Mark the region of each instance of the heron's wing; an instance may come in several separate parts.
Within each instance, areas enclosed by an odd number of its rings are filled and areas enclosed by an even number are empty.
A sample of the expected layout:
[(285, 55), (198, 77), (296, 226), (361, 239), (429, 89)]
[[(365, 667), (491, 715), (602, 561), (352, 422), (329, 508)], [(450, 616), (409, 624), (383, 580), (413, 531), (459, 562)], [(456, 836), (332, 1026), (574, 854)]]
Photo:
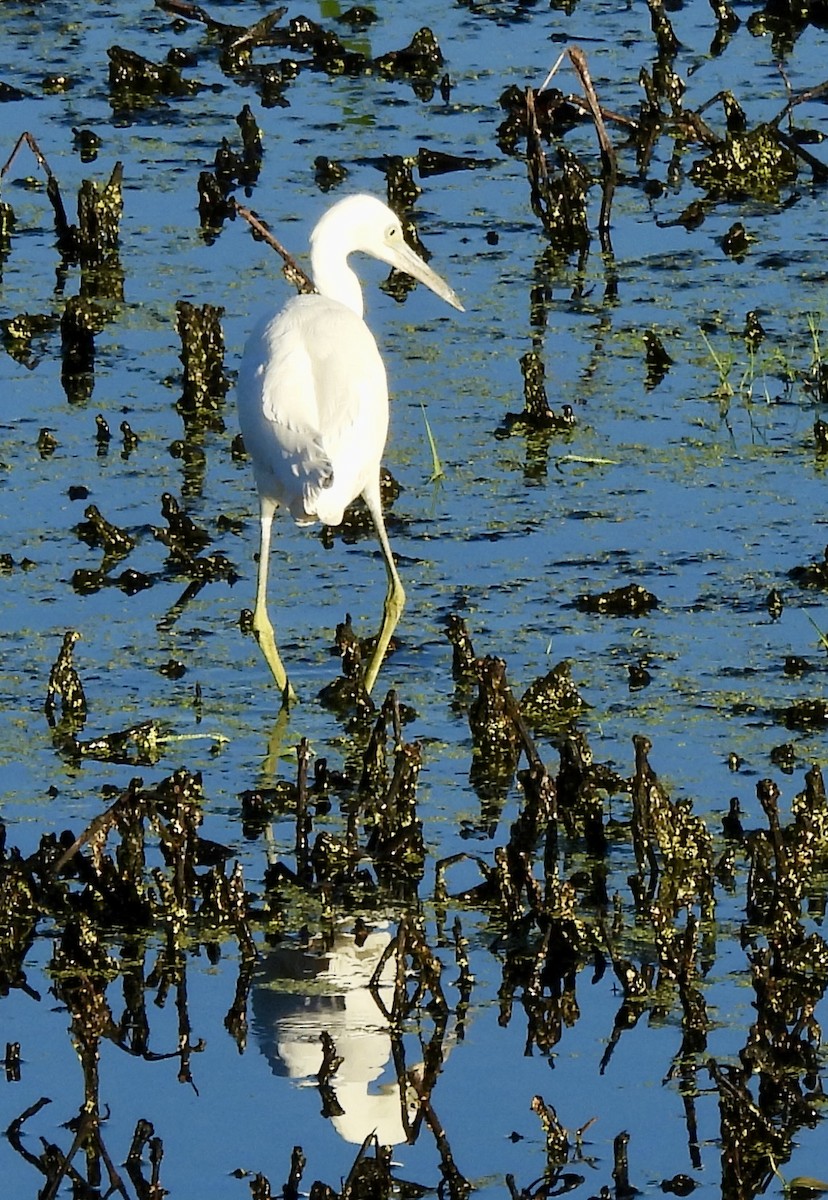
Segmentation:
[(384, 367), (373, 338), (363, 321), (347, 307), (320, 296), (303, 296), (291, 301), (274, 320), (262, 324), (245, 351), (238, 386), (242, 431), (256, 467), (260, 487), (265, 483), (298, 520), (317, 518), (329, 524), (338, 524), (345, 506), (357, 497), (378, 469), (387, 431), (387, 390)]

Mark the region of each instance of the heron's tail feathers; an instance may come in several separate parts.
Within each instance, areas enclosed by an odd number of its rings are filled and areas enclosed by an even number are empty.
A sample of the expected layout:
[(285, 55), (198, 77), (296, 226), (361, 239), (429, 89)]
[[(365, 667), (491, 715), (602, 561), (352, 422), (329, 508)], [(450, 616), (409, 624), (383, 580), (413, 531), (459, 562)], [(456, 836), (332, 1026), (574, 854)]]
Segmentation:
[(300, 477), (300, 487), (291, 506), (291, 514), (298, 525), (309, 525), (319, 521), (328, 524), (336, 524), (341, 521), (342, 509), (339, 504), (336, 517), (337, 506), (336, 501), (332, 505), (328, 497), (334, 481), (333, 466), (321, 447), (314, 447), (315, 453), (293, 467), (294, 473)]

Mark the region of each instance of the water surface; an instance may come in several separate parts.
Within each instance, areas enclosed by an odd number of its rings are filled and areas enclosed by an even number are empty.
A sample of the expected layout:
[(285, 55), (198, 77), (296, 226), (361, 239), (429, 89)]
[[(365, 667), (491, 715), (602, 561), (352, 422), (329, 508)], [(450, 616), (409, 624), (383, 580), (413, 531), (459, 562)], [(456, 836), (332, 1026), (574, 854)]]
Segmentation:
[[(238, 145), (237, 113), (249, 103), (262, 130), (265, 158), (248, 201), (298, 256), (324, 207), (345, 190), (383, 191), (386, 155), (415, 156), (421, 146), (478, 159), (480, 168), (423, 178), (415, 211), (422, 238), (467, 308), (461, 317), (418, 288), (401, 306), (382, 290), (379, 264), (360, 263), (368, 314), (389, 366), (393, 410), (386, 462), (403, 488), (388, 525), (408, 594), (397, 650), (380, 675), (378, 698), (392, 685), (417, 714), (405, 733), (424, 745), (418, 804), (430, 857), (421, 891), (426, 932), (437, 943), (430, 898), (436, 858), (470, 848), (489, 862), (522, 803), (511, 786), (498, 829), (482, 834), (466, 709), (455, 702), (445, 617), (461, 608), (478, 653), (503, 655), (516, 693), (564, 658), (589, 708), (579, 721), (597, 758), (631, 774), (633, 733), (650, 736), (654, 769), (717, 833), (730, 796), (738, 794), (749, 825), (762, 823), (754, 785), (766, 775), (779, 781), (785, 818), (808, 765), (824, 761), (823, 730), (787, 731), (773, 713), (824, 690), (823, 593), (796, 589), (787, 572), (823, 556), (824, 462), (815, 454), (812, 427), (823, 408), (803, 384), (815, 349), (808, 322), (825, 325), (823, 194), (805, 169), (778, 202), (712, 203), (697, 230), (672, 223), (699, 194), (686, 175), (700, 148), (661, 138), (648, 174), (666, 187), (650, 199), (615, 129), (623, 174), (612, 212), (612, 268), (593, 237), (585, 263), (548, 253), (548, 241), (530, 206), (525, 164), (498, 149), (499, 95), (510, 85), (538, 87), (563, 46), (582, 45), (602, 104), (634, 116), (641, 100), (638, 72), (656, 56), (647, 6), (581, 2), (569, 13), (539, 4), (381, 4), (377, 23), (348, 40), (369, 55), (401, 47), (425, 23), (437, 34), (452, 92), (422, 100), (407, 81), (300, 70), (281, 106), (265, 107), (249, 82), (223, 74), (205, 30), (133, 1), (119, 5), (4, 4), (2, 81), (27, 94), (3, 105), (3, 160), (23, 130), (33, 133), (72, 213), (82, 179), (104, 183), (118, 160), (124, 164), (123, 295), (107, 302), (90, 397), (72, 404), (61, 385), (60, 314), (82, 285), (79, 268), (61, 271), (43, 173), (24, 147), (2, 182), (16, 219), (0, 287), (2, 318), (33, 312), (49, 318), (24, 361), (0, 357), (0, 548), (14, 563), (0, 575), (2, 812), (10, 843), (31, 854), (44, 831), (81, 830), (105, 805), (101, 789), (162, 780), (181, 764), (204, 775), (204, 835), (229, 844), (258, 896), (268, 851), (242, 834), (238, 794), (273, 778), (266, 749), (278, 702), (255, 644), (238, 630), (239, 611), (252, 602), (257, 532), (251, 471), (230, 452), (236, 428), (231, 394), (218, 427), (197, 436), (204, 471), (186, 470), (168, 449), (182, 434), (175, 301), (221, 305), (229, 374), (260, 311), (290, 296), (277, 262), (237, 219), (209, 238), (199, 229), (197, 182), (224, 138)], [(545, 1170), (544, 1137), (529, 1102), (542, 1094), (572, 1131), (586, 1124), (580, 1196), (612, 1188), (613, 1138), (628, 1130), (631, 1182), (644, 1193), (683, 1171), (710, 1197), (720, 1193), (719, 1113), (699, 1064), (698, 1162), (690, 1151), (679, 1081), (669, 1075), (681, 1042), (680, 1009), (649, 1015), (621, 1037), (606, 1072), (598, 1073), (620, 1001), (612, 973), (578, 976), (579, 1016), (549, 1054), (525, 1054), (525, 1014), (498, 1022), (499, 953), (486, 915), (459, 908), (476, 982), (462, 1038), (449, 1021), (444, 1069), (432, 1097), (461, 1172), (479, 1191), (503, 1195), (507, 1173), (523, 1188)], [(172, 1195), (238, 1196), (248, 1189), (231, 1171), (263, 1172), (279, 1188), (295, 1144), (309, 1157), (305, 1183), (346, 1177), (356, 1150), (337, 1121), (320, 1117), (320, 1096), (289, 1031), (304, 1006), (309, 1031), (328, 1004), (342, 1045), (371, 1018), (332, 968), (322, 989), (289, 989), (260, 934), (262, 954), (243, 1053), (224, 1027), (239, 968), (232, 941), (214, 963), (201, 947), (186, 956), (190, 1027), (206, 1048), (192, 1059), (193, 1086), (179, 1082), (175, 1061), (144, 1062), (103, 1041), (99, 1074), (108, 1149), (122, 1163), (138, 1117), (150, 1118), (165, 1146), (161, 1180)], [(329, 643), (346, 610), (365, 634), (379, 621), (385, 575), (373, 540), (331, 546), (283, 521), (278, 530), (271, 595), (279, 643), (302, 702), (292, 713), (279, 775), (294, 777), (290, 747), (303, 736), (336, 767), (357, 757), (349, 732), (314, 697), (337, 674)], [(743, 24), (720, 56), (708, 52), (716, 26), (707, 5), (671, 5), (688, 110), (730, 87), (754, 124), (780, 113), (787, 93), (822, 83), (825, 31), (808, 25), (785, 54), (745, 26), (759, 5), (739, 5)], [(2, 1002), (4, 1038), (22, 1044), (22, 1078), (0, 1092), (3, 1127), (42, 1095), (52, 1098), (27, 1133), (69, 1146), (64, 1124), (84, 1099), (67, 1013), (48, 992), (52, 929), (42, 926), (25, 967), (40, 1001), (15, 988)], [(90, 706), (84, 737), (154, 718), (176, 735), (153, 765), (65, 761), (42, 713), (50, 667), (67, 628), (82, 633), (75, 654)], [(748, 962), (738, 942), (746, 865), (739, 860), (735, 892), (717, 894), (720, 939), (703, 987), (711, 1018), (707, 1054), (735, 1062), (752, 1020)], [(175, 495), (237, 568), (238, 583), (211, 583), (170, 622), (186, 581), (168, 574), (164, 547), (152, 537), (164, 490)], [(183, 72), (200, 90), (124, 109), (111, 104), (106, 49), (117, 43), (159, 62), (174, 48), (196, 56)], [(138, 542), (124, 565), (149, 574), (154, 586), (129, 597), (113, 586), (81, 595), (71, 577), (101, 560), (73, 531), (90, 501)], [(551, 406), (573, 405), (578, 424), (568, 439), (495, 438), (505, 414), (522, 406), (521, 356), (533, 348), (543, 357)], [(578, 610), (576, 597), (636, 581), (658, 595), (659, 608), (644, 618), (601, 618)], [(437, 1186), (439, 1158), (428, 1132), (394, 1150), (402, 1177)], [(386, 1030), (370, 1030), (368, 1077), (347, 1081), (375, 1097), (395, 1080)], [(784, 1174), (826, 1175), (822, 1130), (802, 1128)], [(41, 1179), (6, 1143), (1, 1152), (10, 1195), (35, 1195)], [(648, 388), (643, 333), (655, 328), (674, 361), (659, 386)], [(149, 1007), (152, 1047), (175, 1050), (178, 1017), (172, 1003)], [(631, 921), (629, 840), (620, 835), (607, 861)], [(313, 176), (318, 154), (341, 161), (349, 176), (337, 193), (322, 195)], [(725, 256), (720, 240), (738, 219), (754, 239), (742, 261)], [(566, 142), (598, 171), (593, 127), (586, 122)], [(247, 25), (265, 13), (258, 4), (215, 5), (221, 19)], [(97, 160), (84, 164), (72, 143), (79, 126), (101, 136)], [(295, 831), (289, 818), (275, 824), (271, 856), (290, 856)], [(752, 309), (767, 332), (753, 359), (740, 334)], [(825, 136), (824, 106), (799, 105), (796, 124)], [(796, 768), (787, 776), (768, 757), (781, 742), (794, 743)], [(435, 483), (421, 406), (425, 407), (445, 473)], [(651, 686), (629, 691), (627, 664), (646, 662)], [(326, 2), (306, 14), (335, 28), (341, 6)], [(443, 947), (447, 1000), (456, 1006), (453, 953)], [(141, 442), (123, 457), (118, 426), (127, 418)], [(403, 1032), (409, 1066), (423, 1051), (414, 1023)], [(114, 431), (108, 453), (97, 453), (95, 414)], [(772, 621), (765, 600), (774, 585), (784, 593), (783, 615)], [(791, 653), (813, 665), (805, 677), (782, 671)], [(46, 426), (58, 447), (42, 458), (35, 443)], [(178, 681), (158, 672), (171, 657), (187, 667)], [(545, 294), (542, 324), (529, 296), (540, 283)], [(557, 751), (542, 738), (538, 749), (554, 772)], [(559, 865), (563, 875), (582, 861), (575, 846)], [(66, 90), (48, 90), (43, 79), (63, 71)], [(726, 398), (713, 352), (730, 368)], [(577, 91), (576, 75), (563, 67), (560, 87)], [(600, 197), (592, 190), (588, 219), (594, 232)], [(720, 108), (705, 116), (722, 133)]]

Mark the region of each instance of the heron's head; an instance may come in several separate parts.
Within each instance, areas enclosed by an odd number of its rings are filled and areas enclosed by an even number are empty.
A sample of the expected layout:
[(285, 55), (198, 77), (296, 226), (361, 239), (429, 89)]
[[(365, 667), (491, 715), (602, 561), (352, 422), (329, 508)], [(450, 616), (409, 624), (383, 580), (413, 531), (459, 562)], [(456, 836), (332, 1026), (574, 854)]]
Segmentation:
[(316, 226), (311, 237), (311, 248), (314, 262), (318, 262), (320, 256), (335, 255), (347, 257), (350, 253), (359, 251), (370, 255), (411, 276), (424, 284), (453, 307), (463, 312), (463, 307), (453, 290), (405, 241), (401, 222), (396, 213), (376, 197), (368, 194), (357, 194), (342, 199), (325, 213)]

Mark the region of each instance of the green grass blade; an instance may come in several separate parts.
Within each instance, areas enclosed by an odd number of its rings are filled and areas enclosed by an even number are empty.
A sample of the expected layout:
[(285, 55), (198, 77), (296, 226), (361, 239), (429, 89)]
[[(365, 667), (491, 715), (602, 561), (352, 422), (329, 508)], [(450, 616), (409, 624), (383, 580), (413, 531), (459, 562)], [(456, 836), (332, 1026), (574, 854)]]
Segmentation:
[(424, 422), (432, 458), (432, 473), (428, 482), (434, 482), (439, 479), (444, 477), (445, 473), (440, 459), (438, 453), (435, 440), (427, 417), (425, 406), (421, 403), (420, 405), (423, 415)]

